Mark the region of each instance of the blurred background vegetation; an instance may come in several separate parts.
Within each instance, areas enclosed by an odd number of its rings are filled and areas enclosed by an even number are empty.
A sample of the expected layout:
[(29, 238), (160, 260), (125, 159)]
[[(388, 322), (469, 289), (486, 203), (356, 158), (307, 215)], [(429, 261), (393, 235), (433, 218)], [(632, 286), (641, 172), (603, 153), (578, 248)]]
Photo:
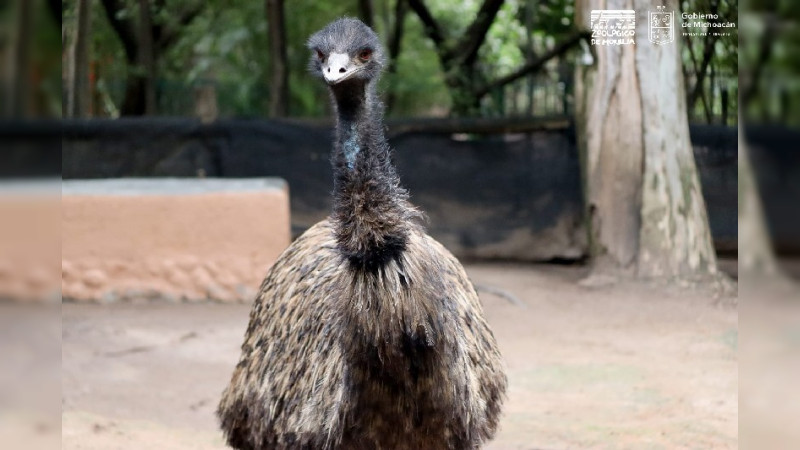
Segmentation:
[(794, 127), (800, 126), (800, 28), (797, 23), (800, 16), (800, 2), (793, 0), (771, 0), (763, 1), (743, 0), (741, 5), (743, 13), (740, 19), (739, 47), (738, 51), (739, 63), (739, 76), (741, 87), (742, 112), (746, 121), (787, 125)]
[[(425, 116), (520, 117), (571, 114), (573, 68), (590, 49), (574, 27), (575, 0), (354, 0), (337, 2), (266, 0), (259, 2), (238, 0), (31, 0), (0, 5), (0, 18), (10, 26), (3, 27), (0, 49), (4, 61), (14, 60), (19, 44), (36, 51), (15, 62), (32, 68), (31, 84), (36, 87), (35, 100), (24, 100), (31, 115), (58, 117), (115, 117), (133, 115), (237, 117), (323, 117), (330, 113), (323, 86), (307, 74), (306, 37), (338, 16), (355, 16), (372, 25), (383, 39), (393, 61), (381, 83), (389, 114), (396, 117)], [(738, 34), (684, 38), (682, 55), (689, 113), (692, 122), (736, 124), (739, 92), (738, 62)], [(798, 67), (798, 39), (773, 40), (778, 33), (798, 33), (781, 26), (782, 9), (798, 8), (796, 1), (757, 2), (757, 19), (741, 23), (764, 37), (744, 43), (741, 56), (755, 62), (748, 74), (744, 74), (748, 111), (755, 118), (787, 122), (799, 120), (790, 113), (800, 94), (797, 84), (778, 83), (760, 69), (759, 61), (776, 58), (790, 71)], [(720, 14), (720, 21), (738, 22), (738, 0), (683, 0), (682, 11)], [(22, 91), (7, 74), (3, 97), (18, 95)], [(56, 64), (58, 11), (61, 15), (61, 65)], [(61, 70), (63, 102), (58, 89), (58, 66)]]

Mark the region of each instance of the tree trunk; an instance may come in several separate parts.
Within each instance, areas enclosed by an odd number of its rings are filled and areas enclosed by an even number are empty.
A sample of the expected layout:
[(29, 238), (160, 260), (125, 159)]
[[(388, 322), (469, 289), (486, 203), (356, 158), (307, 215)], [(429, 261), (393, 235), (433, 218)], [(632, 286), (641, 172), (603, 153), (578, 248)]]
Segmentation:
[(194, 111), (196, 116), (199, 117), (202, 123), (210, 123), (214, 121), (218, 118), (218, 108), (216, 87), (214, 83), (210, 83), (194, 88)]
[(125, 52), (127, 67), (127, 73), (125, 83), (125, 92), (120, 111), (121, 115), (127, 116), (144, 114), (143, 89), (143, 79), (136, 66), (139, 59), (138, 52), (139, 41), (134, 21), (127, 15), (122, 17), (117, 13), (127, 5), (119, 0), (100, 0), (106, 17), (109, 23), (119, 39)]
[(91, 33), (90, 28), (91, 24), (90, 17), (91, 0), (78, 0), (76, 8), (76, 22), (69, 49), (68, 64), (69, 62), (66, 107), (66, 116), (76, 118), (88, 117), (90, 109), (89, 62), (89, 44)]
[(739, 272), (742, 278), (748, 277), (779, 276), (779, 270), (764, 218), (757, 182), (751, 166), (747, 144), (744, 138), (743, 125), (740, 120), (739, 124), (738, 171), (739, 188), (738, 203), (738, 226)]
[[(61, 76), (62, 97), (61, 101), (62, 113), (62, 117), (68, 117), (68, 108), (66, 99), (69, 95), (70, 86), (69, 81), (70, 73), (69, 69), (71, 56), (69, 44), (70, 36), (68, 32), (69, 28), (62, 20), (61, 25), (62, 49), (61, 55), (62, 61), (61, 70), (62, 78)], [(62, 2), (62, 9), (61, 16), (63, 17), (67, 10), (66, 4)]]
[(270, 96), (268, 109), (270, 117), (284, 117), (288, 115), (289, 106), (288, 67), (287, 63), (286, 36), (284, 14), (284, 0), (266, 0), (265, 7), (267, 19), (270, 56)]
[(434, 44), (444, 73), (444, 77), (452, 98), (451, 114), (455, 116), (467, 116), (476, 115), (479, 111), (481, 98), (491, 91), (476, 63), (479, 50), (504, 0), (483, 0), (475, 18), (460, 37), (456, 39), (446, 39), (440, 25), (432, 15), (423, 0), (407, 0), (410, 7), (416, 13), (423, 25), (424, 31)]
[(480, 113), (481, 99), (492, 92), (499, 92), (507, 85), (525, 76), (541, 70), (548, 61), (563, 54), (586, 37), (586, 33), (577, 33), (556, 44), (553, 48), (534, 60), (528, 62), (515, 72), (490, 82), (486, 79), (477, 62), (478, 53), (488, 31), (505, 0), (484, 0), (475, 18), (464, 33), (457, 39), (447, 39), (439, 24), (425, 5), (424, 0), (407, 0), (411, 8), (417, 15), (422, 23), (425, 32), (435, 45), (446, 83), (452, 99), (451, 116), (472, 116)]
[(593, 88), (587, 92), (585, 118), (586, 171), (587, 217), (589, 221), (589, 234), (590, 251), (596, 269), (632, 270), (635, 265), (639, 241), (642, 180), (643, 149), (641, 96), (637, 74), (634, 46), (598, 46), (597, 51), (596, 71), (592, 82)]
[(128, 65), (129, 72), (125, 84), (125, 92), (120, 113), (122, 116), (140, 116), (146, 114), (145, 97), (145, 85), (146, 81), (143, 75), (136, 73), (130, 73), (137, 68), (133, 65)]
[(121, 115), (157, 114), (158, 105), (157, 78), (159, 57), (178, 40), (183, 29), (202, 13), (206, 2), (183, 2), (190, 5), (177, 11), (165, 11), (166, 3), (162, 0), (155, 2), (159, 14), (170, 14), (170, 24), (153, 23), (153, 10), (150, 0), (138, 0), (139, 11), (138, 22), (132, 14), (120, 14), (129, 11), (130, 4), (125, 0), (99, 0), (102, 5), (107, 19), (123, 47), (128, 67), (125, 95), (121, 109)]
[[(702, 59), (699, 68), (696, 63), (695, 56), (692, 51), (691, 57), (695, 70), (695, 83), (693, 88), (688, 95), (688, 108), (693, 108), (699, 98), (702, 98), (705, 103), (704, 92), (704, 81), (707, 74), (713, 56), (715, 52), (716, 43), (719, 38), (712, 33), (708, 33), (703, 42), (704, 45)], [(709, 14), (717, 14), (720, 6), (718, 0), (712, 0), (709, 5)], [(707, 117), (707, 122), (711, 123), (709, 104), (703, 103)], [(713, 95), (713, 82), (709, 84)]]
[(445, 71), (445, 81), (451, 94), (452, 105), (451, 110), (451, 115), (458, 117), (474, 117), (480, 115), (480, 107), (481, 99), (485, 94), (479, 96), (475, 93), (486, 83), (482, 83), (483, 78), (478, 68), (474, 65), (468, 66), (458, 65), (452, 61), (447, 64), (443, 64)]
[[(536, 55), (533, 38), (534, 34), (534, 27), (536, 10), (532, 2), (527, 2), (523, 11), (523, 22), (526, 32), (526, 44), (524, 48), (525, 58), (528, 62), (535, 59)], [(534, 116), (534, 100), (535, 78), (532, 76), (526, 76), (527, 110), (527, 116)]]
[(31, 73), (30, 60), (31, 50), (33, 15), (33, 5), (31, 1), (16, 2), (17, 7), (16, 16), (16, 22), (9, 49), (5, 66), (7, 80), (6, 91), (6, 102), (3, 113), (7, 116), (14, 117), (26, 117), (30, 115), (30, 109), (29, 104), (31, 96), (31, 87), (30, 83)]
[(143, 86), (144, 114), (149, 115), (153, 115), (157, 113), (156, 95), (156, 69), (155, 64), (156, 60), (155, 47), (153, 36), (152, 13), (149, 0), (139, 0), (139, 49), (138, 53), (139, 59), (138, 63), (143, 73), (142, 80)]
[[(579, 88), (578, 116), (587, 209), (590, 249), (594, 274), (669, 279), (702, 278), (716, 273), (716, 260), (689, 134), (685, 94), (682, 80), (678, 33), (675, 42), (656, 46), (648, 41), (648, 11), (656, 9), (652, 2), (640, 0), (608, 0), (603, 7), (585, 0), (579, 2), (581, 25), (588, 28), (590, 9), (635, 9), (637, 13), (636, 45), (596, 46), (596, 62), (578, 74)], [(664, 1), (667, 11), (678, 11), (677, 1)]]
[(390, 59), (387, 73), (387, 77), (391, 84), (386, 99), (386, 108), (389, 113), (392, 112), (396, 102), (397, 94), (397, 82), (396, 77), (397, 73), (398, 61), (405, 27), (404, 26), (406, 11), (406, 0), (396, 0), (395, 4), (393, 29), (388, 44), (388, 50)]
[(374, 11), (373, 4), (372, 0), (358, 0), (359, 15), (362, 21), (368, 26), (372, 28), (374, 25)]

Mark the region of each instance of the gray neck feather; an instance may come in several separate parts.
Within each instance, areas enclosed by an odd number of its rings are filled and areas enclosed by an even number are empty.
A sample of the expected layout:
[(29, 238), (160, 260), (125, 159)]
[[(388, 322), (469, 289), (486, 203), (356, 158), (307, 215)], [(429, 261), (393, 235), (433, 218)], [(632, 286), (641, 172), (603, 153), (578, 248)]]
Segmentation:
[(410, 223), (418, 213), (407, 202), (408, 193), (399, 184), (399, 179), (390, 158), (390, 148), (383, 132), (382, 115), (382, 105), (378, 100), (372, 81), (367, 83), (351, 82), (343, 86), (337, 85), (331, 90), (338, 117), (332, 162), (334, 170), (334, 226), (340, 251), (356, 266), (376, 269), (394, 258), (404, 249)]

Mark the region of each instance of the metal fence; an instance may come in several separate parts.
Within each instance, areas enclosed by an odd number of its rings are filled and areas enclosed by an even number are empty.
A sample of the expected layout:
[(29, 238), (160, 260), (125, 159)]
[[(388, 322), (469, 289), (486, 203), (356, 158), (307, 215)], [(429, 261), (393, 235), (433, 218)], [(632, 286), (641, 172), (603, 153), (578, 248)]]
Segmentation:
[(572, 77), (553, 78), (550, 74), (541, 74), (522, 78), (501, 88), (491, 91), (483, 103), (483, 111), (485, 116), (496, 117), (545, 117), (557, 115), (571, 115), (574, 110), (573, 84)]

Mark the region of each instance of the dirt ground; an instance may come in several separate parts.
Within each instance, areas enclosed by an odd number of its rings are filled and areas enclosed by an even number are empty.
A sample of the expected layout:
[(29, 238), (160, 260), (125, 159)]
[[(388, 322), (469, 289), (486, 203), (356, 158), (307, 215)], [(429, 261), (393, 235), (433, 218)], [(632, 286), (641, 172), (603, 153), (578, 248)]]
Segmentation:
[[(510, 385), (500, 430), (487, 449), (737, 449), (738, 397), (738, 323), (735, 302), (679, 287), (658, 288), (629, 284), (590, 289), (576, 283), (585, 275), (583, 267), (483, 264), (467, 266), (473, 282), (506, 290), (525, 302), (524, 309), (492, 294), (482, 293), (485, 309), (506, 360)], [(200, 304), (134, 304), (107, 306), (67, 304), (63, 306), (62, 449), (133, 450), (205, 450), (225, 448), (214, 414), (215, 405), (237, 359), (250, 308), (246, 305)]]

